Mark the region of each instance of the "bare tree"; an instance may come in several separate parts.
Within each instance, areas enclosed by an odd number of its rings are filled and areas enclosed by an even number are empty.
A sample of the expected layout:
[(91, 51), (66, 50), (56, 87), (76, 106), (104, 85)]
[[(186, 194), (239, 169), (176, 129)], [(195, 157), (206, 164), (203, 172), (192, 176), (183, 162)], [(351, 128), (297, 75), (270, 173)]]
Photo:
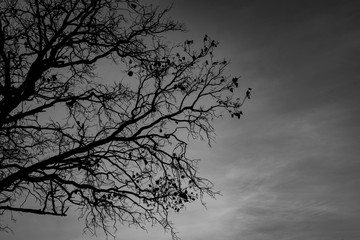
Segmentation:
[[(146, 223), (159, 224), (174, 233), (168, 217), (169, 211), (180, 211), (186, 203), (201, 200), (204, 194), (214, 196), (213, 184), (198, 175), (197, 160), (188, 157), (188, 138), (212, 141), (214, 132), (211, 121), (225, 114), (240, 118), (240, 109), (246, 98), (250, 98), (250, 88), (242, 99), (234, 97), (234, 92), (238, 85), (238, 77), (225, 76), (224, 71), (229, 62), (225, 60), (216, 60), (213, 53), (218, 43), (205, 36), (196, 47), (192, 39), (180, 44), (171, 46), (163, 35), (170, 31), (184, 31), (183, 25), (166, 18), (167, 9), (163, 10), (134, 1), (125, 0), (4, 0), (0, 4), (0, 215), (6, 212), (17, 212), (65, 216), (70, 207), (78, 207), (85, 223), (85, 228), (93, 232), (99, 227), (111, 234), (110, 226), (119, 222), (144, 227)], [(116, 63), (124, 74), (112, 83), (96, 75), (100, 59), (104, 63)]]

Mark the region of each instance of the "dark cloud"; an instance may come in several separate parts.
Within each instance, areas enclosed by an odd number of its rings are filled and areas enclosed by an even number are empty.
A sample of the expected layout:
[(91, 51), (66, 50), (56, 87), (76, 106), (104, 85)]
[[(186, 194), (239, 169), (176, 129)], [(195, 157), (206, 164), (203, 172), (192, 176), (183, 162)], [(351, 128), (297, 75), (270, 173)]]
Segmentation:
[[(181, 38), (201, 39), (205, 33), (220, 41), (219, 55), (229, 57), (232, 61), (230, 72), (242, 75), (242, 88), (253, 87), (253, 97), (244, 108), (245, 114), (241, 121), (223, 120), (215, 123), (218, 135), (216, 144), (209, 150), (205, 145), (195, 145), (191, 152), (202, 159), (199, 172), (215, 182), (217, 189), (222, 190), (223, 196), (219, 196), (217, 201), (209, 201), (207, 212), (198, 206), (190, 207), (187, 212), (174, 216), (182, 239), (266, 240), (270, 239), (287, 240), (355, 240), (360, 239), (359, 225), (360, 219), (360, 179), (359, 143), (360, 139), (360, 113), (359, 109), (360, 95), (360, 20), (360, 1), (266, 0), (227, 1), (184, 0), (175, 2), (170, 16), (187, 25), (190, 31)], [(70, 223), (49, 220), (48, 225), (31, 222), (28, 217), (23, 219), (14, 239), (52, 239), (85, 239), (75, 233), (75, 229), (83, 226), (74, 220)], [(147, 235), (136, 230), (121, 230), (119, 239), (165, 239), (169, 237), (156, 229)], [(161, 4), (169, 5), (168, 1), (163, 0)]]

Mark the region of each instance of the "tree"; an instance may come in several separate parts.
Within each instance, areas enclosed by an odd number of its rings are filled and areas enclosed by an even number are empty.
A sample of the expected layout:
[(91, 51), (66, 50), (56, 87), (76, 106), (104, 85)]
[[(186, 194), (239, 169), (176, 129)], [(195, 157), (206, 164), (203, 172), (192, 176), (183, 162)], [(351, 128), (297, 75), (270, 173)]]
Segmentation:
[[(170, 31), (184, 31), (184, 26), (165, 17), (169, 9), (163, 9), (129, 0), (5, 0), (0, 3), (0, 215), (10, 211), (46, 215), (65, 216), (70, 207), (78, 207), (85, 222), (85, 228), (93, 232), (99, 227), (111, 234), (110, 225), (117, 222), (144, 227), (144, 223), (159, 224), (174, 233), (168, 217), (169, 211), (180, 211), (185, 204), (202, 198), (204, 194), (212, 196), (216, 194), (210, 181), (198, 175), (197, 159), (188, 158), (188, 138), (211, 141), (214, 134), (212, 120), (226, 114), (240, 118), (240, 109), (246, 98), (250, 98), (250, 89), (242, 99), (235, 97), (234, 92), (238, 85), (238, 77), (231, 77), (224, 74), (228, 61), (216, 59), (213, 53), (218, 43), (206, 36), (196, 49), (193, 39), (171, 46), (163, 35)], [(96, 69), (100, 61), (115, 63), (125, 73), (113, 82), (98, 78)]]

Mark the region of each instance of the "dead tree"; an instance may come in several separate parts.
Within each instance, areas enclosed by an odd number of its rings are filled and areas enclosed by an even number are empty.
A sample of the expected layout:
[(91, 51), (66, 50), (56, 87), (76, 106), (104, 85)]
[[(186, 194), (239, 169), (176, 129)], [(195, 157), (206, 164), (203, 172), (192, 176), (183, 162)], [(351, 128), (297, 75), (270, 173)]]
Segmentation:
[[(219, 44), (207, 36), (197, 44), (197, 49), (192, 39), (173, 46), (165, 42), (164, 34), (170, 31), (181, 31), (185, 28), (180, 24), (166, 18), (167, 9), (163, 10), (134, 1), (116, 0), (5, 0), (0, 3), (0, 215), (8, 211), (46, 215), (65, 216), (69, 207), (74, 206), (80, 209), (86, 228), (94, 232), (99, 227), (110, 233), (109, 224), (120, 222), (143, 227), (147, 222), (160, 224), (166, 229), (174, 230), (168, 219), (169, 211), (179, 211), (188, 203), (201, 199), (204, 194), (214, 196), (213, 183), (198, 175), (197, 160), (188, 157), (188, 138), (212, 141), (214, 130), (211, 121), (224, 115), (240, 118), (242, 105), (249, 94), (240, 99), (235, 97), (235, 90), (238, 86), (238, 77), (225, 76), (224, 71), (229, 62), (215, 59), (213, 51)], [(124, 74), (117, 79), (103, 80), (96, 75), (100, 60), (117, 64)]]

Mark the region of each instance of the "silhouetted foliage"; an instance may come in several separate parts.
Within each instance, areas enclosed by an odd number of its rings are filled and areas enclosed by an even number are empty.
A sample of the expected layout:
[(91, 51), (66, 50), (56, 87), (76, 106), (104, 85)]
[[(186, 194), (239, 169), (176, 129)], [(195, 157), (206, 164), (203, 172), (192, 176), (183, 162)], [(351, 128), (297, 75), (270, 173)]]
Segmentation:
[[(215, 59), (213, 52), (218, 43), (206, 36), (196, 49), (193, 39), (174, 46), (165, 42), (164, 34), (170, 31), (183, 31), (183, 25), (166, 18), (167, 9), (163, 10), (134, 1), (116, 0), (3, 0), (0, 4), (0, 215), (6, 212), (19, 212), (65, 216), (71, 206), (79, 208), (87, 229), (93, 232), (99, 227), (110, 234), (109, 226), (118, 222), (144, 227), (147, 222), (159, 224), (174, 233), (168, 218), (169, 211), (180, 211), (186, 203), (201, 200), (204, 194), (214, 196), (213, 184), (198, 175), (197, 160), (188, 157), (188, 138), (212, 141), (214, 130), (211, 121), (225, 114), (240, 118), (240, 109), (246, 98), (250, 98), (250, 89), (242, 99), (234, 97), (233, 92), (238, 86), (238, 77), (223, 76), (228, 61)], [(96, 67), (101, 59), (103, 64), (115, 63), (125, 73), (117, 79), (105, 80), (96, 76)]]

